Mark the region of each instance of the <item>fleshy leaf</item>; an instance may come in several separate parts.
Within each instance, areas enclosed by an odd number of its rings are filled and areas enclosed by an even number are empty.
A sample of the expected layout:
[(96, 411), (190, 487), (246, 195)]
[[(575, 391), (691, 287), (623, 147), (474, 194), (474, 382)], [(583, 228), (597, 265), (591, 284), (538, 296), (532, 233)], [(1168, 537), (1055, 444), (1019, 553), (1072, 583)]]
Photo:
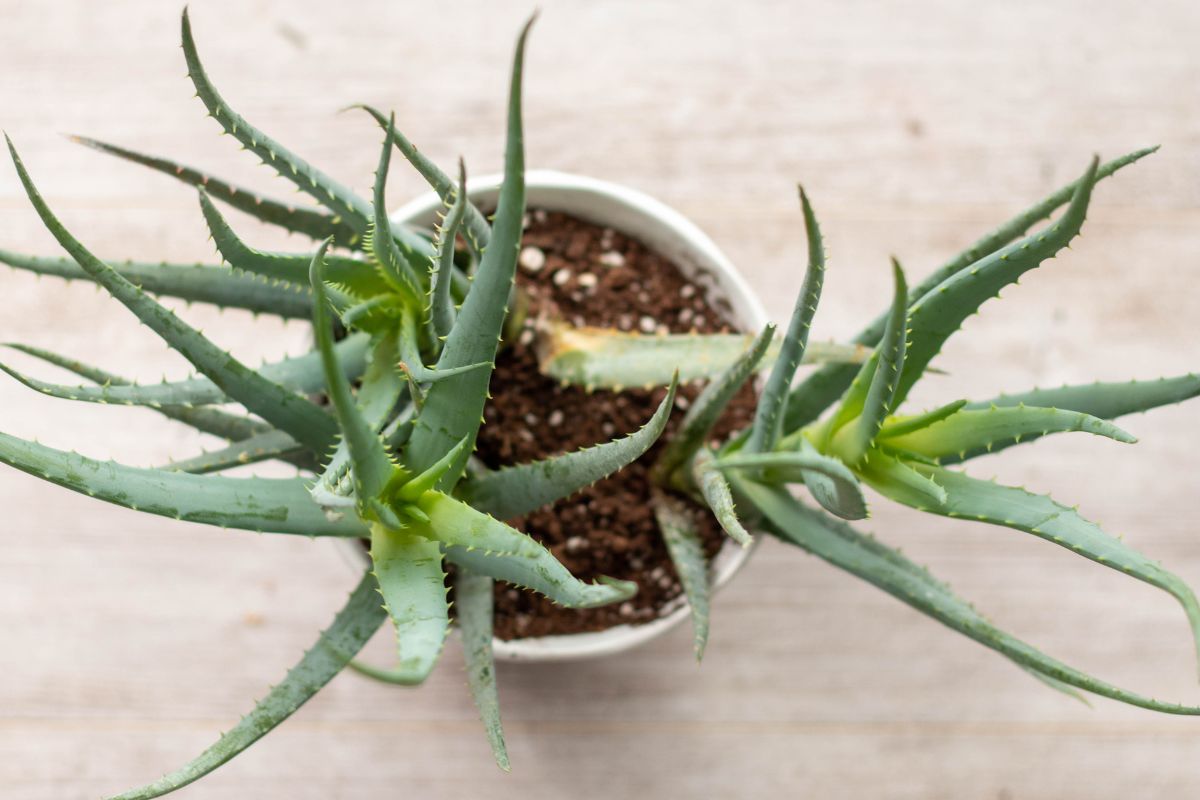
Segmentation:
[[(301, 288), (305, 297), (310, 297), (309, 269), (312, 259), (312, 253), (285, 253), (259, 250), (248, 245), (239, 237), (202, 189), (199, 194), (201, 210), (221, 258), (236, 270), (260, 276)], [(379, 276), (371, 264), (363, 260), (326, 254), (326, 272), (328, 279), (362, 296), (368, 297), (387, 290), (387, 285)]]
[[(389, 172), (394, 126), (389, 123), (378, 163), (373, 186), (373, 198), (371, 206), (371, 224), (367, 239), (367, 246), (381, 267), (380, 274), (408, 302), (418, 304), (424, 299), (424, 293), (413, 264), (417, 257), (411, 247), (405, 246), (403, 251), (391, 234), (386, 202), (386, 185)], [(383, 230), (383, 237), (377, 234)]]
[(771, 451), (782, 434), (784, 415), (789, 389), (805, 352), (810, 329), (818, 306), (824, 279), (825, 257), (821, 234), (814, 214), (806, 194), (802, 187), (799, 191), (808, 245), (808, 263), (803, 283), (777, 358), (758, 402), (755, 417), (744, 449), (749, 452)]
[(415, 685), (424, 681), (432, 670), (440, 654), (449, 625), (447, 593), (440, 549), (436, 542), (418, 534), (412, 529), (394, 530), (377, 523), (371, 527), (371, 556), (373, 567), (387, 611), (395, 627), (400, 660), (395, 670), (396, 682)]
[[(497, 575), (490, 569), (472, 565), (471, 558), (461, 562), (472, 571), (529, 587), (544, 594), (556, 603), (571, 607), (593, 607), (629, 599), (636, 591), (636, 583), (609, 580), (598, 584), (588, 584), (578, 580), (542, 545), (529, 536), (466, 504), (437, 491), (428, 491), (417, 504), (429, 519), (428, 525), (414, 525), (411, 529), (420, 535), (432, 537), (454, 550), (474, 550), (494, 561), (513, 565), (513, 572)], [(522, 575), (530, 572), (537, 574), (541, 578), (532, 584), (508, 575)]]
[(10, 139), (8, 145), (16, 169), (27, 194), (43, 223), (75, 261), (113, 296), (133, 312), (139, 319), (221, 388), (228, 396), (276, 427), (287, 432), (314, 451), (320, 452), (331, 444), (336, 433), (336, 425), (326, 413), (309, 401), (253, 371), (222, 350), (96, 257), (68, 232), (49, 208), (34, 185)]
[(448, 336), (453, 326), (456, 312), (451, 294), (451, 278), (454, 268), (455, 241), (460, 229), (467, 206), (466, 179), (465, 166), (460, 158), (459, 167), (459, 184), (453, 201), (439, 230), (434, 246), (434, 254), (431, 260), (433, 271), (430, 281), (429, 303), (431, 324), (436, 337), (440, 340)]
[[(121, 276), (143, 290), (155, 295), (176, 297), (189, 302), (197, 302), (290, 318), (308, 318), (312, 301), (307, 290), (273, 284), (253, 276), (239, 273), (225, 266), (196, 264), (150, 263), (127, 261), (113, 267)], [(31, 256), (0, 250), (0, 263), (37, 274), (94, 282), (93, 278), (72, 259)]]
[(186, 459), (170, 462), (159, 469), (197, 474), (207, 474), (245, 465), (273, 459), (295, 458), (308, 451), (287, 434), (280, 431), (269, 431), (234, 443), (226, 447)]
[(907, 451), (943, 462), (961, 461), (1051, 433), (1080, 431), (1106, 437), (1122, 443), (1135, 443), (1136, 439), (1112, 423), (1085, 413), (1027, 406), (1013, 406), (1004, 408), (962, 409), (943, 419), (910, 433), (888, 437), (885, 441), (889, 448)]
[(652, 501), (655, 517), (689, 604), (693, 631), (694, 652), (698, 662), (702, 659), (709, 633), (710, 602), (710, 589), (708, 563), (694, 520), (689, 517), (679, 500), (662, 492), (656, 492)]
[[(909, 292), (911, 299), (920, 299), (954, 275), (1025, 234), (1029, 228), (1070, 201), (1081, 184), (1080, 179), (1063, 187), (993, 230), (934, 271)], [(843, 364), (832, 363), (820, 368), (791, 390), (784, 430), (795, 430), (813, 421), (849, 387), (857, 372), (856, 368)], [(1156, 151), (1157, 146), (1140, 150), (1102, 164), (1096, 172), (1096, 181), (1106, 178), (1123, 168)], [(853, 342), (872, 348), (881, 340), (890, 312), (886, 310), (856, 336)], [(1030, 405), (1054, 405), (1038, 402)]]
[(493, 581), (489, 576), (471, 574), (468, 570), (460, 569), (455, 582), (455, 604), (457, 621), (461, 632), (468, 685), (485, 727), (492, 752), (498, 766), (507, 773), (511, 769), (501, 722), (492, 645), (493, 633)]
[[(460, 309), (455, 326), (446, 340), (436, 366), (439, 371), (493, 363), (505, 321), (507, 300), (514, 281), (517, 254), (522, 233), (525, 207), (524, 154), (521, 103), (522, 70), (526, 38), (534, 19), (530, 19), (520, 34), (513, 60), (508, 103), (508, 124), (503, 181), (500, 189), (491, 242), (485, 251), (468, 294)], [(481, 420), (492, 371), (490, 367), (470, 370), (432, 384), (404, 452), (404, 463), (414, 473), (422, 472), (465, 437), (473, 448)], [(440, 488), (453, 487), (466, 465), (465, 453), (444, 478)]]
[(83, 136), (70, 136), (71, 140), (91, 148), (153, 169), (191, 186), (202, 188), (210, 195), (257, 219), (309, 237), (318, 241), (332, 236), (340, 246), (356, 246), (360, 241), (360, 233), (344, 221), (314, 209), (294, 207), (290, 204), (261, 196), (244, 187), (231, 184), (197, 169), (167, 159), (151, 156)]
[(734, 488), (764, 514), (770, 531), (784, 541), (800, 547), (830, 563), (863, 579), (934, 619), (1027, 668), (1064, 684), (1128, 704), (1165, 713), (1200, 716), (1200, 708), (1166, 703), (1124, 690), (1086, 674), (1050, 657), (993, 625), (971, 607), (898, 552), (857, 532), (845, 524), (804, 506), (779, 487), (770, 487), (738, 479)]
[[(723, 372), (739, 365), (757, 337), (747, 334), (642, 334), (588, 326), (574, 327), (553, 319), (540, 325), (537, 344), (540, 370), (543, 374), (564, 382), (589, 388), (620, 390), (627, 387), (665, 386), (677, 369), (683, 382), (715, 378)], [(871, 351), (860, 345), (845, 345), (832, 342), (808, 342), (801, 363), (808, 364), (835, 362), (859, 365), (868, 358)], [(771, 340), (756, 369), (762, 370), (775, 364), (783, 340)]]
[[(195, 377), (178, 381), (149, 384), (122, 383), (109, 379), (96, 386), (74, 386), (51, 383), (30, 377), (0, 363), (0, 369), (28, 387), (53, 397), (78, 401), (124, 405), (144, 405), (160, 410), (172, 407), (223, 404), (234, 400), (209, 378)], [(290, 357), (262, 365), (257, 371), (262, 378), (297, 393), (310, 394), (324, 390), (324, 384), (319, 353), (313, 351), (300, 356)], [(348, 379), (353, 380), (361, 376), (369, 338), (363, 334), (353, 334), (335, 345)]]
[(907, 462), (913, 471), (933, 481), (945, 491), (946, 501), (938, 504), (929, 497), (913, 497), (910, 493), (873, 482), (869, 474), (863, 474), (873, 487), (897, 501), (938, 515), (986, 522), (1029, 533), (1070, 550), (1102, 565), (1123, 572), (1174, 596), (1184, 609), (1196, 641), (1197, 652), (1200, 657), (1200, 604), (1190, 588), (1178, 577), (1081, 516), (1073, 509), (1062, 505), (1047, 496), (1034, 494), (1021, 489), (975, 479), (960, 472), (915, 462)]
[(753, 373), (772, 341), (775, 328), (773, 324), (767, 324), (739, 359), (709, 383), (691, 404), (677, 430), (664, 447), (653, 468), (653, 478), (660, 483), (664, 483), (705, 445), (714, 427), (730, 402)]
[(588, 448), (524, 464), (473, 475), (464, 488), (465, 494), (472, 506), (501, 519), (508, 519), (528, 513), (556, 501), (614, 473), (643, 455), (663, 433), (673, 407), (676, 386), (673, 382), (659, 407), (643, 427), (630, 435)]
[(713, 456), (706, 448), (696, 453), (692, 460), (692, 480), (701, 493), (705, 503), (713, 513), (724, 531), (735, 541), (747, 548), (752, 542), (752, 537), (738, 518), (729, 485), (721, 471), (713, 467)]
[[(180, 422), (202, 432), (234, 441), (240, 441), (272, 430), (269, 425), (251, 417), (232, 414), (216, 409), (158, 405), (154, 410), (166, 417)], [(44, 349), (22, 344), (11, 343), (6, 346), (71, 372), (103, 386), (123, 386), (133, 384), (130, 380), (87, 364)]]
[[(452, 204), (456, 186), (452, 177), (427, 158), (400, 132), (393, 128), (393, 144), (439, 195), (446, 204)], [(466, 233), (475, 252), (482, 252), (490, 242), (491, 229), (485, 217), (474, 204), (468, 201), (465, 213)], [(360, 108), (370, 114), (385, 131), (389, 125), (389, 118), (369, 105), (362, 104), (354, 107)]]
[(958, 400), (920, 414), (901, 416), (894, 416), (886, 420), (876, 439), (882, 440), (903, 435), (926, 428), (952, 415), (968, 404), (966, 400)]
[(895, 396), (897, 406), (902, 401), (950, 336), (986, 301), (998, 295), (999, 291), (1065, 248), (1081, 229), (1097, 177), (1098, 160), (1093, 159), (1061, 219), (1045, 228), (987, 255), (948, 278), (913, 304), (909, 312), (910, 341), (907, 355)]
[(235, 757), (286, 719), (337, 675), (371, 638), (387, 617), (378, 598), (378, 584), (370, 574), (366, 573), (328, 629), (322, 632), (316, 643), (288, 673), (284, 680), (274, 686), (255, 708), (201, 755), (183, 767), (146, 786), (115, 796), (109, 800), (149, 800), (172, 792), (202, 777)]
[(778, 451), (767, 453), (747, 453), (737, 452), (714, 461), (714, 467), (726, 473), (734, 471), (744, 471), (751, 475), (761, 474), (763, 480), (770, 482), (808, 482), (809, 477), (814, 474), (825, 477), (831, 491), (818, 493), (814, 491), (814, 496), (830, 511), (846, 519), (861, 519), (866, 517), (866, 503), (854, 474), (841, 462), (809, 449), (795, 451)]
[(311, 500), (302, 479), (234, 478), (219, 476), (202, 476), (163, 470), (138, 468), (69, 453), (0, 433), (0, 462), (40, 478), (88, 496), (138, 511), (186, 521), (255, 531), (316, 536), (362, 536), (366, 529), (354, 519), (329, 520)]

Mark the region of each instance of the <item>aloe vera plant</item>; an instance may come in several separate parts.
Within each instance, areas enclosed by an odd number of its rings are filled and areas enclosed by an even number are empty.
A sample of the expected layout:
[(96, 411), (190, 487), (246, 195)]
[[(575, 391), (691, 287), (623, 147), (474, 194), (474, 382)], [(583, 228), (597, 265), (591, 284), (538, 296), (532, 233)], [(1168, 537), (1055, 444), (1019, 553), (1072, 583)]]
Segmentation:
[[(911, 289), (899, 264), (893, 264), (894, 298), (890, 308), (848, 345), (808, 340), (825, 278), (824, 246), (809, 197), (799, 194), (809, 253), (804, 283), (786, 331), (706, 336), (644, 336), (548, 323), (540, 330), (543, 371), (600, 390), (668, 384), (667, 395), (644, 427), (621, 438), (537, 462), (488, 471), (471, 460), (494, 362), (510, 313), (525, 204), (521, 80), (528, 24), (519, 36), (511, 69), (503, 183), (491, 218), (470, 202), (463, 165), (452, 176), (423, 156), (384, 113), (365, 106), (384, 137), (371, 196), (361, 198), (246, 121), (217, 91), (200, 61), (186, 11), (181, 34), (189, 79), (208, 113), (228, 134), (321, 207), (296, 209), (184, 164), (78, 136), (89, 147), (164, 173), (193, 187), (221, 259), (202, 265), (113, 262), (96, 256), (64, 226), (39, 191), (10, 140), (12, 162), (36, 212), (67, 256), (41, 257), (0, 250), (0, 261), (30, 272), (97, 283), (194, 366), (195, 377), (145, 385), (30, 345), (11, 345), (25, 355), (79, 375), (83, 385), (55, 384), (0, 365), (14, 379), (52, 398), (142, 406), (228, 443), (216, 451), (187, 455), (156, 470), (103, 462), (0, 433), (0, 461), (59, 485), (131, 509), (224, 528), (369, 540), (371, 563), (332, 622), (293, 669), (240, 722), (191, 763), (119, 798), (156, 798), (206, 775), (271, 731), (346, 666), (389, 683), (418, 684), (433, 670), (451, 624), (446, 564), (453, 564), (457, 624), (461, 628), (470, 687), (498, 765), (508, 768), (491, 653), (493, 580), (528, 588), (570, 608), (624, 601), (636, 587), (623, 581), (580, 582), (539, 543), (504, 522), (569, 495), (644, 455), (666, 429), (677, 379), (708, 380), (653, 464), (656, 517), (691, 605), (696, 656), (702, 655), (708, 635), (709, 571), (690, 516), (680, 511), (680, 491), (705, 504), (734, 541), (748, 546), (759, 529), (819, 556), (1000, 653), (1054, 688), (1092, 693), (1167, 713), (1200, 714), (1200, 709), (1154, 701), (1075, 670), (995, 627), (936, 578), (897, 551), (846, 523), (867, 516), (863, 484), (897, 502), (937, 514), (998, 524), (1040, 536), (1168, 592), (1181, 603), (1200, 644), (1200, 605), (1182, 580), (1049, 497), (978, 481), (949, 466), (1051, 433), (1084, 431), (1131, 443), (1112, 418), (1200, 395), (1200, 377), (1188, 375), (1158, 381), (1061, 387), (970, 402), (961, 399), (924, 413), (900, 412), (904, 399), (953, 331), (988, 298), (1062, 249), (1079, 232), (1095, 184), (1151, 151), (1091, 166), (1082, 177), (993, 232)], [(313, 321), (313, 351), (250, 369), (152, 298), (152, 294)], [(395, 151), (443, 197), (445, 213), (433, 236), (391, 222), (383, 197)], [(243, 240), (219, 209), (224, 204), (313, 241), (300, 252), (264, 251)], [(757, 372), (767, 372), (752, 425), (723, 443), (712, 440), (713, 427), (732, 398)], [(396, 632), (396, 664), (382, 667), (354, 661), (359, 650), (388, 621)], [(302, 476), (289, 479), (224, 476), (226, 470), (271, 458), (297, 465)], [(1028, 235), (1030, 226), (1065, 206), (1060, 219)], [(796, 384), (796, 372), (805, 363), (822, 365)], [(803, 484), (812, 504), (792, 493)]]

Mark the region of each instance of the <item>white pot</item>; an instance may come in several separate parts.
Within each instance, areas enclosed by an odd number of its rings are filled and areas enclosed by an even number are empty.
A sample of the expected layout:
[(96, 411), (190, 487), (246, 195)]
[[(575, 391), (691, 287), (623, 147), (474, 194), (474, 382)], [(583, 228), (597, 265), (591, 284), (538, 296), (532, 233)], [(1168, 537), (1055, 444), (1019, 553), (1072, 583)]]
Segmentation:
[[(688, 277), (729, 303), (736, 321), (744, 330), (760, 331), (769, 320), (761, 304), (727, 258), (700, 229), (677, 212), (649, 196), (617, 184), (554, 171), (538, 170), (526, 172), (528, 206), (562, 212), (624, 233), (673, 261)], [(619, 653), (660, 636), (690, 617), (686, 602), (681, 596), (660, 618), (646, 624), (617, 626), (602, 631), (512, 640), (494, 640), (495, 658), (510, 661), (567, 661)], [(393, 221), (428, 227), (435, 222), (435, 213), (444, 207), (436, 193), (429, 192), (400, 207), (392, 216)], [(714, 590), (726, 584), (748, 559), (751, 551), (727, 539), (712, 563)], [(469, 179), (468, 190), (474, 202), (494, 206), (502, 176), (493, 175)], [(351, 545), (358, 567), (368, 558), (358, 542), (346, 542)]]

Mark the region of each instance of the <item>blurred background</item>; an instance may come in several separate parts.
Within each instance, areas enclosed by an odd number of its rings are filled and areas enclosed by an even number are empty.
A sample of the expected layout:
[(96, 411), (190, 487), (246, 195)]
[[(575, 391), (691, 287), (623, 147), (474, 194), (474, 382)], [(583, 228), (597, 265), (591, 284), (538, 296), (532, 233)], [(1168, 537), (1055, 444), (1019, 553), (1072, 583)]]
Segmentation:
[[(787, 315), (804, 266), (796, 181), (811, 193), (832, 259), (815, 337), (849, 337), (888, 300), (891, 253), (918, 279), (987, 230), (1082, 172), (1089, 158), (1161, 143), (1161, 152), (1099, 186), (1082, 240), (969, 321), (938, 363), (949, 375), (922, 382), (914, 407), (1044, 384), (1183, 373), (1200, 365), (1200, 103), (1200, 5), (1189, 2), (679, 2), (542, 2), (525, 72), (528, 163), (623, 182), (674, 205), (708, 232), (737, 264), (777, 319)], [(498, 677), (514, 773), (496, 771), (466, 688), (456, 641), (425, 688), (401, 691), (345, 674), (268, 738), (179, 798), (501, 798), (698, 797), (1071, 798), (1179, 797), (1200, 795), (1200, 720), (1157, 716), (1098, 699), (1091, 709), (1045, 688), (1013, 665), (823, 563), (769, 541), (716, 604), (708, 656), (697, 669), (685, 628), (626, 656), (566, 666), (500, 666)], [(0, 796), (32, 800), (95, 797), (150, 780), (196, 755), (282, 676), (340, 604), (355, 579), (329, 543), (216, 531), (103, 506), (5, 468), (0, 475)], [(75, 145), (58, 134), (80, 133), (199, 165), (277, 195), (290, 190), (207, 121), (184, 75), (177, 4), (131, 0), (0, 1), (0, 119), (50, 203), (77, 235), (102, 256), (179, 260), (213, 258), (192, 190)], [(245, 117), (351, 186), (366, 192), (381, 137), (365, 115), (337, 110), (360, 100), (396, 110), (398, 126), (442, 165), (461, 155), (476, 175), (500, 167), (503, 97), (512, 42), (529, 4), (200, 0), (190, 5), (198, 46), (214, 82)], [(877, 502), (867, 527), (929, 566), (998, 623), (1072, 665), (1153, 696), (1200, 703), (1186, 622), (1170, 597), (1018, 532), (936, 519)], [(1200, 587), (1200, 430), (1195, 403), (1127, 420), (1137, 446), (1060, 436), (977, 462), (971, 473), (1052, 492)], [(120, 306), (91, 288), (0, 270), (6, 308), (0, 340), (34, 343), (146, 379), (188, 370)], [(147, 466), (196, 449), (200, 441), (148, 413), (44, 399), (6, 378), (0, 384), (3, 431)], [(304, 328), (196, 307), (186, 316), (250, 360), (302, 347)], [(0, 247), (57, 255), (8, 165), (0, 167)], [(424, 189), (419, 177), (396, 168), (389, 189), (396, 204)], [(274, 230), (249, 230), (257, 245), (289, 246)], [(391, 634), (381, 634), (372, 651), (384, 661)]]

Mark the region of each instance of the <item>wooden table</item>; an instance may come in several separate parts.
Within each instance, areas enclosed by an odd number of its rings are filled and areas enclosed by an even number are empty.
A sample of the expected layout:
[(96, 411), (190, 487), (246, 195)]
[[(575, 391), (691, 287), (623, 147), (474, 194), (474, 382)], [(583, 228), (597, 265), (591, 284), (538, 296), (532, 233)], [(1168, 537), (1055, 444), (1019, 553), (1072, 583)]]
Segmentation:
[[(1059, 382), (1179, 374), (1200, 365), (1200, 109), (1196, 3), (664, 2), (604, 2), (546, 2), (530, 48), (527, 90), (529, 163), (625, 182), (677, 206), (716, 238), (780, 318), (801, 281), (803, 242), (793, 183), (803, 179), (820, 215), (833, 260), (816, 335), (845, 337), (887, 300), (889, 253), (918, 277), (985, 230), (1082, 171), (1088, 158), (1160, 142), (1163, 152), (1099, 188), (1082, 241), (969, 322), (938, 363), (952, 374), (924, 382), (913, 405)], [(1154, 715), (1098, 699), (1090, 709), (1045, 689), (1003, 660), (818, 561), (769, 541), (716, 606), (711, 647), (701, 669), (692, 662), (686, 629), (624, 657), (566, 666), (501, 666), (499, 676), (514, 772), (505, 777), (491, 764), (453, 643), (427, 686), (407, 692), (345, 674), (266, 740), (180, 798), (611, 798), (615, 797), (1176, 798), (1200, 794), (1200, 721)], [(354, 580), (329, 543), (219, 531), (106, 507), (7, 469), (0, 473), (0, 796), (31, 800), (99, 797), (151, 779), (198, 753), (283, 674), (329, 618)], [(499, 168), (505, 69), (525, 5), (201, 1), (191, 6), (198, 42), (214, 80), (245, 115), (359, 190), (367, 190), (380, 136), (364, 116), (335, 110), (356, 100), (396, 109), (398, 124), (442, 164), (462, 153), (476, 174)], [(71, 144), (55, 134), (76, 131), (196, 163), (278, 193), (288, 191), (207, 122), (184, 77), (174, 3), (70, 0), (49, 4), (0, 2), (3, 123), (48, 199), (75, 232), (104, 256), (207, 260), (212, 252), (191, 191)], [(999, 623), (1076, 666), (1157, 696), (1200, 703), (1186, 624), (1167, 596), (1014, 531), (922, 517), (880, 501), (868, 526), (933, 568)], [(978, 462), (972, 472), (1051, 491), (1200, 586), (1198, 404), (1128, 419), (1139, 446), (1068, 436)], [(90, 288), (3, 271), (4, 339), (35, 343), (147, 379), (187, 369), (121, 307)], [(201, 440), (137, 409), (73, 405), (41, 397), (5, 378), (0, 384), (3, 431), (147, 466), (199, 449)], [(304, 328), (196, 307), (186, 315), (240, 355), (269, 357), (303, 344)], [(0, 246), (55, 253), (8, 167), (0, 169)], [(397, 168), (391, 189), (396, 203), (422, 189), (419, 179)], [(264, 247), (288, 243), (265, 229), (252, 235)], [(384, 660), (390, 640), (381, 634), (371, 653)]]

